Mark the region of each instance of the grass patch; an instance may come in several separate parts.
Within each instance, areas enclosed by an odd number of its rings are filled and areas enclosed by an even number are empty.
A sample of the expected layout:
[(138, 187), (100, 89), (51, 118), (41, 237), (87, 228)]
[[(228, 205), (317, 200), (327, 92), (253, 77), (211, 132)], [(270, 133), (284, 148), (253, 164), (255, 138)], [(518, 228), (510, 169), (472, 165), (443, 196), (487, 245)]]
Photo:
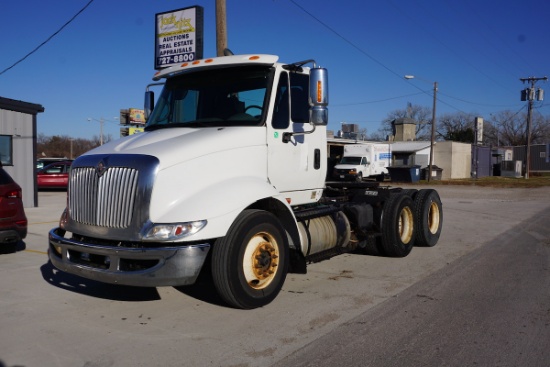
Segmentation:
[(550, 176), (545, 175), (543, 176), (532, 176), (528, 179), (523, 178), (505, 177), (494, 177), (492, 176), (475, 179), (468, 178), (466, 179), (438, 180), (433, 180), (429, 182), (425, 180), (422, 180), (415, 184), (424, 185), (428, 184), (431, 185), (461, 185), (487, 187), (508, 188), (533, 188), (550, 186)]

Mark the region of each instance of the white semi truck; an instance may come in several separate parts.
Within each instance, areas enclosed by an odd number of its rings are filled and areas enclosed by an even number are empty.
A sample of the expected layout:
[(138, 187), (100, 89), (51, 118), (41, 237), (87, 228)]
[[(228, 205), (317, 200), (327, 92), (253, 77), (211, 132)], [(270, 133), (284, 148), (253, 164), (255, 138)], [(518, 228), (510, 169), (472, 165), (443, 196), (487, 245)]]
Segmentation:
[(54, 266), (63, 271), (102, 282), (145, 287), (189, 285), (195, 283), (201, 271), (210, 271), (213, 286), (228, 305), (246, 310), (269, 304), (280, 292), (288, 272), (305, 273), (307, 264), (351, 251), (401, 257), (408, 255), (414, 245), (433, 246), (438, 242), (443, 221), (441, 200), (435, 190), (403, 190), (399, 188), (379, 187), (378, 183), (325, 182), (327, 166), (328, 72), (311, 60), (287, 64), (279, 63), (277, 56), (260, 54), (227, 56), (200, 60), (163, 69), (154, 76), (154, 80), (164, 80), (164, 87), (153, 109), (154, 93), (146, 92), (147, 123), (144, 132), (111, 142), (82, 155), (73, 162), (67, 193), (67, 206), (61, 216), (59, 226), (49, 232), (49, 258)]
[(370, 177), (382, 182), (389, 173), (387, 168), (391, 165), (391, 144), (387, 143), (359, 143), (345, 145), (342, 160), (334, 167), (333, 174), (334, 178), (342, 180), (350, 180), (361, 181), (365, 178)]

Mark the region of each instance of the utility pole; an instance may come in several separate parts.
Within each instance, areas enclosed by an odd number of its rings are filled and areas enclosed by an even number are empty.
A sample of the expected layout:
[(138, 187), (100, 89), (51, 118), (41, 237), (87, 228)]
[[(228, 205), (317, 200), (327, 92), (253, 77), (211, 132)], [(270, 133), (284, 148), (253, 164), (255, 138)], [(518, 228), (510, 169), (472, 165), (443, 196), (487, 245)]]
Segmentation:
[(100, 122), (100, 145), (103, 145), (103, 125), (104, 121), (103, 117), (101, 117)]
[(216, 0), (216, 36), (217, 56), (224, 56), (224, 51), (227, 47), (227, 35), (226, 12), (226, 0)]
[(526, 136), (527, 134), (526, 149), (525, 178), (528, 179), (529, 177), (530, 165), (530, 155), (531, 135), (532, 113), (533, 104), (535, 99), (539, 101), (543, 100), (544, 91), (540, 88), (535, 92), (535, 86), (536, 82), (541, 80), (546, 81), (549, 79), (545, 76), (546, 77), (537, 77), (519, 78), (524, 83), (530, 83), (531, 86), (521, 91), (521, 101), (528, 101), (528, 110), (527, 121)]
[[(437, 100), (438, 82), (434, 80), (433, 85), (433, 99), (432, 118), (431, 129), (430, 150), (428, 172), (427, 182), (430, 182), (432, 177), (433, 155), (435, 140), (435, 136), (436, 114), (436, 104)], [(408, 80), (416, 78), (414, 75), (405, 75), (404, 78)], [(417, 78), (423, 80), (429, 82), (421, 78)]]
[(433, 104), (432, 115), (431, 138), (430, 148), (429, 167), (429, 171), (428, 181), (429, 183), (432, 177), (433, 155), (434, 146), (435, 140), (435, 135), (436, 113), (436, 106), (438, 86), (438, 82), (436, 81), (434, 82), (433, 83)]

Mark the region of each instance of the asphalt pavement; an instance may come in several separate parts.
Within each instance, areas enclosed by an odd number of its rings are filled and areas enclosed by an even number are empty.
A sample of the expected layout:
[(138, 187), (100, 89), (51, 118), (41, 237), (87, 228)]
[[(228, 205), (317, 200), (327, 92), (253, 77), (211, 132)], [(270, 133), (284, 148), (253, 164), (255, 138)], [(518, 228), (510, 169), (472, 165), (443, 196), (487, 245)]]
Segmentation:
[(550, 209), (546, 209), (528, 220), (499, 235), (488, 243), (433, 274), (376, 307), (339, 326), (334, 330), (278, 362), (273, 366), (369, 366), (373, 367), (392, 366), (511, 366), (548, 366), (550, 362), (550, 225)]
[[(500, 189), (453, 186), (436, 187), (442, 198), (444, 214), (443, 231), (439, 242), (434, 248), (414, 248), (409, 256), (402, 259), (346, 254), (308, 266), (308, 274), (289, 274), (280, 294), (269, 306), (250, 311), (236, 310), (223, 305), (207, 281), (190, 287), (136, 288), (104, 284), (59, 272), (51, 266), (46, 255), (48, 231), (56, 225), (66, 202), (65, 192), (39, 192), (39, 207), (26, 209), (30, 224), (28, 236), (16, 253), (0, 255), (0, 367), (67, 366), (105, 367), (112, 366), (233, 366), (308, 365), (315, 361), (320, 365), (402, 365), (442, 366), (447, 365), (536, 365), (548, 356), (550, 301), (548, 297), (548, 267), (550, 188), (530, 189)], [(503, 356), (497, 360), (497, 352), (499, 346)]]

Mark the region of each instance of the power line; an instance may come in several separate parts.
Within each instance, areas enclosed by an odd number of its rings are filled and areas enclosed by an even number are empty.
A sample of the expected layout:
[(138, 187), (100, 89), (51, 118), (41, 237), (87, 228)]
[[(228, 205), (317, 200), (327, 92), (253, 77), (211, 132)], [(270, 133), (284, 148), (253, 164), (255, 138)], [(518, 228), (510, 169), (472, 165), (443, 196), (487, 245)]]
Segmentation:
[[(491, 57), (486, 53), (484, 48), (480, 48), (475, 46), (476, 42), (466, 42), (465, 44), (470, 47), (474, 50), (476, 55), (482, 55), (491, 63), (505, 71), (514, 78), (518, 75), (507, 68), (506, 68), (503, 61), (511, 61), (510, 58), (505, 55), (503, 53), (501, 49), (496, 46), (493, 41), (488, 39), (482, 31), (476, 26), (476, 37), (481, 38), (488, 44), (494, 47), (498, 51), (503, 54), (497, 61), (494, 57)], [(452, 12), (453, 14), (457, 14), (461, 11), (460, 8), (455, 7), (456, 4), (444, 3)], [(478, 12), (470, 8), (468, 12), (468, 16), (474, 15), (480, 18)], [(457, 28), (451, 28), (445, 23), (442, 24), (447, 28), (449, 32), (455, 32)], [(480, 20), (480, 24), (487, 25), (485, 20)], [(465, 37), (460, 37), (460, 39), (465, 40)], [(462, 3), (463, 7), (466, 4)]]
[[(507, 90), (507, 87), (502, 84), (497, 80), (493, 78), (479, 68), (477, 66), (455, 50), (455, 48), (450, 46), (442, 40), (433, 32), (426, 27), (422, 24), (415, 21), (415, 19), (406, 12), (404, 11), (392, 1), (389, 1), (390, 4), (405, 16), (409, 18), (417, 27), (421, 28), (428, 34), (457, 57), (457, 58), (461, 60), (475, 70), (497, 85)], [(424, 12), (430, 15), (435, 19), (436, 17), (432, 15), (429, 11), (420, 4), (416, 4), (424, 10)]]
[(6, 72), (14, 67), (18, 64), (25, 60), (28, 57), (34, 53), (43, 46), (47, 43), (54, 37), (58, 34), (68, 25), (79, 15), (95, 0), (90, 0), (89, 2), (58, 30), (49, 37), (43, 42), (30, 52), (22, 58), (7, 68), (0, 72), (0, 76)]
[[(492, 21), (494, 17), (481, 17), (477, 11), (474, 11), (468, 1), (463, 1), (461, 4), (469, 8), (468, 15), (473, 15), (477, 17), (478, 21), (476, 24), (482, 25), (489, 29), (495, 37), (499, 39), (524, 65), (528, 66), (531, 70), (535, 69), (524, 56), (515, 49), (502, 37), (501, 32), (497, 32), (491, 25), (491, 21)], [(504, 55), (503, 61), (507, 61), (515, 66), (518, 70), (522, 70), (523, 68), (516, 64), (511, 58)], [(495, 48), (499, 50), (495, 44)]]
[(500, 105), (486, 104), (475, 102), (469, 101), (443, 93), (439, 93), (449, 98), (454, 99), (461, 102), (475, 105), (491, 107), (509, 107), (509, 105)]
[(332, 104), (333, 107), (339, 107), (350, 106), (368, 104), (384, 102), (392, 100), (404, 98), (417, 95), (424, 94), (423, 90), (422, 92), (414, 93), (406, 95), (393, 97), (388, 98), (380, 100), (369, 101), (363, 102), (350, 103), (342, 104)]
[(314, 19), (319, 23), (336, 35), (344, 41), (376, 63), (388, 71), (401, 79), (403, 76), (391, 69), (383, 63), (372, 56), (355, 44), (349, 40), (339, 33), (334, 29), (316, 17), (300, 5), (295, 2), (294, 0), (290, 0), (290, 2), (300, 9), (305, 13)]
[[(344, 41), (360, 52), (379, 65), (388, 71), (396, 76), (400, 79), (402, 79), (403, 75), (396, 72), (387, 66), (383, 63), (372, 56), (355, 44), (339, 33), (334, 29), (312, 14), (300, 5), (295, 2), (294, 0), (290, 0), (290, 2), (315, 20)], [(447, 106), (460, 112), (465, 112), (455, 107), (446, 102), (443, 101), (438, 98), (437, 100)], [(413, 84), (413, 86), (417, 89), (423, 93), (430, 94), (419, 87)]]

